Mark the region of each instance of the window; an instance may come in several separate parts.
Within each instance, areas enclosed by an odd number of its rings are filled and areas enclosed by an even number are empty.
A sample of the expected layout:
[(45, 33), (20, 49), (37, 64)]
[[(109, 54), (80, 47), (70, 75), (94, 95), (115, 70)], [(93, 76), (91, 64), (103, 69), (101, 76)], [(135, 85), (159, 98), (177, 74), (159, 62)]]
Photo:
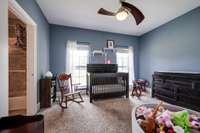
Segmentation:
[(134, 50), (132, 46), (128, 46), (130, 47), (128, 49), (122, 48), (118, 48), (116, 54), (116, 58), (118, 66), (118, 72), (128, 72), (129, 74), (129, 84), (132, 85), (132, 80), (135, 80), (134, 64)]
[(71, 53), (70, 57), (72, 57), (71, 63), (72, 63), (71, 69), (72, 71), (72, 77), (73, 83), (77, 83), (81, 84), (78, 86), (85, 87), (86, 85), (86, 75), (88, 60), (89, 53), (89, 49), (88, 45), (77, 45), (77, 48), (73, 50), (74, 51), (69, 53)]
[(129, 68), (128, 64), (129, 58), (128, 59), (129, 56), (128, 49), (125, 49), (119, 48), (117, 51), (116, 55), (117, 59), (118, 68), (118, 72), (126, 72), (130, 71), (128, 70)]

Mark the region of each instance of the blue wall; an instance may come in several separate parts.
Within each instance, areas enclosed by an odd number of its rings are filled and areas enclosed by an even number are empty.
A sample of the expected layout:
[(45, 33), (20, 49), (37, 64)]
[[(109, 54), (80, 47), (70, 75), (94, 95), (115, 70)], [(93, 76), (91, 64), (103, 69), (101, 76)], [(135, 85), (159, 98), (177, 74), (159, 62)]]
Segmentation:
[(37, 46), (38, 66), (38, 78), (41, 78), (49, 69), (49, 50), (50, 38), (49, 40), (50, 30), (49, 32), (50, 27), (47, 21), (38, 5), (35, 1), (36, 0), (17, 0), (17, 1), (21, 6), (32, 18), (37, 24), (37, 35), (38, 42)]
[(139, 67), (140, 69), (139, 74), (140, 78), (148, 79), (150, 81), (154, 71), (181, 71), (196, 72), (200, 72), (200, 8), (198, 8), (168, 23), (144, 35), (140, 39), (140, 62)]
[[(105, 45), (107, 40), (115, 40), (116, 45), (123, 46), (127, 46), (132, 45), (134, 48), (134, 54), (136, 78), (140, 77), (151, 81), (151, 77), (154, 71), (188, 71), (192, 72), (195, 71), (200, 72), (200, 51), (199, 53), (200, 45), (200, 7), (168, 23), (144, 35), (139, 38), (137, 37), (119, 34), (89, 30), (77, 28), (68, 27), (53, 25), (49, 25), (41, 10), (35, 1), (36, 0), (16, 0), (26, 11), (34, 20), (37, 24), (38, 28), (38, 71), (38, 80), (42, 77), (46, 71), (50, 70), (55, 73), (59, 73), (65, 71), (65, 63), (66, 47), (67, 40), (77, 40), (83, 42), (90, 42), (92, 50), (97, 49), (102, 49)], [(100, 60), (94, 60), (98, 63)]]
[(49, 53), (50, 37), (49, 39), (50, 31), (50, 27), (48, 23), (41, 10), (35, 1), (36, 0), (17, 0), (17, 1), (21, 6), (32, 18), (37, 24), (37, 60), (38, 58), (37, 65), (38, 75), (38, 81), (49, 69)]
[[(137, 37), (119, 34), (91, 30), (76, 28), (62, 26), (54, 25), (50, 25), (50, 70), (54, 73), (60, 73), (65, 71), (66, 56), (66, 44), (68, 40), (76, 40), (82, 42), (88, 42), (90, 43), (91, 51), (99, 49), (101, 49), (106, 46), (106, 41), (109, 40), (114, 40), (116, 45), (121, 46), (127, 46), (131, 45), (134, 47), (135, 57), (134, 55), (135, 63), (135, 67), (136, 77), (138, 77), (138, 62), (139, 64), (138, 57), (139, 53), (138, 44), (138, 39)], [(99, 60), (91, 59), (93, 62), (91, 63), (104, 63), (103, 58), (100, 62)]]

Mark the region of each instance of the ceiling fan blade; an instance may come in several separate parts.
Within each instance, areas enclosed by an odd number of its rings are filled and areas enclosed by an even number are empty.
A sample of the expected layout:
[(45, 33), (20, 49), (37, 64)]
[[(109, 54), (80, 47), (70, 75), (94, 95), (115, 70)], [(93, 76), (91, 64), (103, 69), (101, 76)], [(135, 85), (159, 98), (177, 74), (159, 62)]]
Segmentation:
[(98, 14), (110, 16), (115, 16), (115, 13), (113, 12), (108, 11), (102, 8), (101, 7), (98, 11)]
[(121, 2), (123, 7), (129, 10), (130, 12), (134, 17), (136, 21), (137, 26), (138, 25), (144, 20), (144, 16), (142, 12), (136, 7), (133, 5), (126, 2)]

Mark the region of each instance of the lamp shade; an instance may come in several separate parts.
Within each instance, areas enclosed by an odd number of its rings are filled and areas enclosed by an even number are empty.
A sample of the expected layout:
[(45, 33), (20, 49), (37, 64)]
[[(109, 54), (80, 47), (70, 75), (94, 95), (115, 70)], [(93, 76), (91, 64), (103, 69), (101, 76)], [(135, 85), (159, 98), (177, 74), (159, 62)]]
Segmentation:
[(118, 12), (116, 15), (116, 19), (120, 21), (121, 21), (125, 20), (128, 16), (128, 12), (124, 10), (125, 11)]
[(53, 76), (53, 74), (49, 71), (45, 74), (45, 78), (52, 78)]

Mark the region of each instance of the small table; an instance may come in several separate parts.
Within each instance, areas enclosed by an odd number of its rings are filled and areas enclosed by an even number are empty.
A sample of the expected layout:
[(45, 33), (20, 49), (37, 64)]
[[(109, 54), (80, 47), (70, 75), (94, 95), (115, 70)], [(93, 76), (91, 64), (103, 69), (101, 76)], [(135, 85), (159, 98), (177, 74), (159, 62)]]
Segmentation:
[(142, 93), (142, 91), (146, 91), (147, 81), (145, 80), (140, 79), (138, 80), (133, 80), (133, 85), (132, 96), (135, 96), (140, 97)]

